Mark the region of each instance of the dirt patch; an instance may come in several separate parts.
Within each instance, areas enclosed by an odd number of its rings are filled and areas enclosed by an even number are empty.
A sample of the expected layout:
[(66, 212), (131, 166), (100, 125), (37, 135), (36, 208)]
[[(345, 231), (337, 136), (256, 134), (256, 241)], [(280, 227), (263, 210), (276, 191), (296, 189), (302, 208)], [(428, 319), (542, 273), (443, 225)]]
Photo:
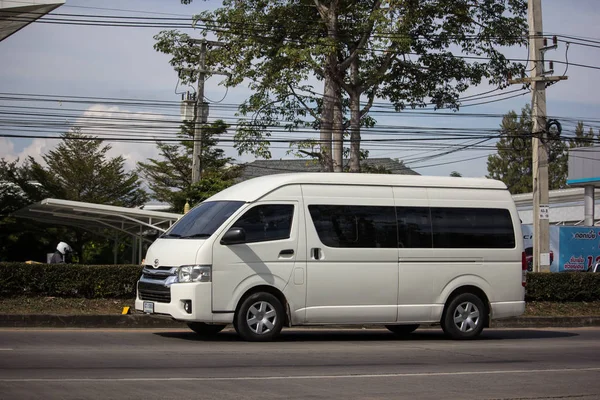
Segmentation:
[(600, 316), (600, 301), (593, 302), (567, 302), (563, 303), (553, 302), (533, 302), (527, 303), (524, 316), (558, 316), (562, 317), (573, 316)]
[(0, 298), (0, 314), (50, 314), (73, 315), (98, 315), (121, 314), (124, 306), (134, 308), (134, 300), (102, 299), (65, 298), (51, 297), (18, 297), (16, 298)]

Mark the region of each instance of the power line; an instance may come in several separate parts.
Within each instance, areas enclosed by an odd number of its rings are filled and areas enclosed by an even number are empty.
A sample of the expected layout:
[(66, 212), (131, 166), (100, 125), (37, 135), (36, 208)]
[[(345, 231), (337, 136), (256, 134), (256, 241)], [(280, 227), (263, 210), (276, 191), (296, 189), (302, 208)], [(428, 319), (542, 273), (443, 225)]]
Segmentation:
[[(76, 104), (101, 104), (135, 106), (152, 106), (178, 109), (180, 106), (180, 101), (165, 101), (104, 97), (65, 96), (57, 95), (35, 94), (22, 94), (30, 97), (15, 97), (21, 94), (15, 93), (0, 93), (0, 100), (11, 101), (45, 102), (62, 103), (72, 103), (71, 98), (90, 99), (82, 102), (76, 102)], [(395, 111), (392, 104), (387, 104), (379, 103), (371, 109), (370, 113), (381, 114), (397, 114), (405, 117), (409, 116), (428, 117), (434, 118), (441, 117), (451, 117), (456, 118), (460, 117), (475, 118), (502, 118), (505, 114), (498, 113), (454, 112), (409, 110)], [(35, 109), (62, 111), (77, 111), (93, 113), (134, 114), (138, 112), (130, 111), (79, 109), (71, 109), (60, 106), (57, 108), (52, 108), (5, 105), (0, 104), (0, 108)], [(557, 119), (568, 122), (600, 123), (600, 118), (595, 118), (571, 116), (549, 115), (548, 118)], [(139, 114), (154, 116), (167, 116), (178, 117), (180, 114), (173, 114), (141, 112)], [(225, 104), (225, 103), (213, 108), (226, 109), (237, 109), (240, 104)], [(118, 103), (106, 103), (101, 99), (109, 99), (118, 100)], [(41, 99), (35, 96), (46, 97)], [(392, 109), (386, 112), (385, 109)], [(377, 110), (380, 108), (384, 110)]]

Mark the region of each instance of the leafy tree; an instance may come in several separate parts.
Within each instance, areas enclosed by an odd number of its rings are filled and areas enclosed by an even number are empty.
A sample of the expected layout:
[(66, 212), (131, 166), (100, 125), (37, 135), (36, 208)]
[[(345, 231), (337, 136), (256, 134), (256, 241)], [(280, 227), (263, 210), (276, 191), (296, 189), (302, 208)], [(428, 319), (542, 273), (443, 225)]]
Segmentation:
[[(28, 177), (40, 185), (40, 197), (46, 197), (127, 207), (136, 207), (142, 205), (147, 201), (148, 195), (142, 188), (140, 179), (135, 171), (125, 172), (124, 167), (124, 159), (121, 155), (110, 159), (107, 154), (111, 147), (93, 136), (82, 134), (80, 130), (76, 129), (62, 135), (62, 141), (52, 150), (42, 156), (45, 166), (36, 161), (32, 156), (28, 158)], [(94, 240), (102, 242), (104, 238), (99, 238), (86, 231), (74, 228), (70, 237), (60, 239), (68, 242), (79, 255), (79, 262), (85, 262), (84, 255), (84, 245)]]
[[(533, 125), (531, 117), (531, 108), (528, 104), (521, 111), (520, 117), (512, 110), (503, 117), (500, 133), (501, 137), (496, 145), (497, 153), (489, 156), (487, 165), (488, 173), (487, 177), (500, 180), (505, 183), (512, 194), (529, 193), (533, 191), (532, 176), (532, 131)], [(566, 187), (567, 161), (566, 145), (562, 140), (554, 138), (546, 141), (549, 151), (548, 165), (549, 189), (557, 189)]]
[[(584, 125), (580, 120), (576, 127), (575, 133), (575, 137), (569, 139), (569, 148), (584, 147), (588, 147), (594, 145), (596, 141), (594, 135), (593, 128), (590, 128), (586, 134), (585, 131)], [(599, 140), (600, 138), (600, 131), (598, 135)]]
[(36, 224), (28, 220), (13, 218), (11, 214), (33, 202), (41, 199), (40, 187), (31, 181), (27, 162), (20, 166), (18, 160), (11, 162), (0, 158), (0, 261), (8, 261), (45, 260), (45, 254), (53, 249), (52, 245), (56, 236), (56, 230)]
[[(218, 39), (227, 43), (226, 47), (212, 50), (207, 59), (211, 67), (225, 70), (231, 73), (227, 86), (247, 82), (254, 93), (239, 109), (243, 116), (253, 115), (250, 121), (240, 124), (236, 137), (242, 145), (237, 149), (269, 156), (265, 149), (272, 125), (282, 123), (289, 130), (311, 124), (320, 131), (321, 157), (327, 169), (331, 169), (331, 142), (339, 143), (344, 132), (349, 128), (351, 143), (351, 171), (359, 171), (361, 121), (367, 115), (375, 97), (391, 100), (397, 110), (433, 104), (437, 107), (459, 108), (459, 94), (485, 80), (494, 85), (501, 85), (509, 72), (516, 76), (523, 72), (523, 66), (509, 62), (498, 49), (503, 46), (524, 44), (526, 1), (483, 0), (472, 6), (463, 1), (447, 0), (370, 1), (314, 0), (267, 2), (260, 0), (224, 1), (221, 9), (201, 13), (197, 18), (205, 33), (214, 32)], [(169, 30), (157, 35), (155, 49), (172, 55), (171, 63), (176, 66), (195, 63), (197, 52), (189, 43), (187, 36)], [(319, 99), (314, 88), (306, 83), (313, 75), (323, 82), (323, 95)], [(344, 98), (348, 99), (350, 117), (348, 123), (344, 123)], [(362, 109), (360, 99), (367, 99)], [(474, 63), (468, 57), (479, 58)], [(338, 165), (341, 153), (336, 155)]]
[(0, 161), (0, 217), (6, 217), (15, 211), (25, 206), (31, 202), (26, 192), (21, 187), (20, 183), (27, 183), (26, 169), (19, 166), (17, 161), (10, 162), (2, 158)]
[(177, 144), (169, 144), (158, 142), (157, 145), (160, 151), (161, 159), (151, 159), (147, 162), (138, 162), (138, 169), (147, 181), (155, 199), (169, 203), (174, 211), (182, 212), (186, 201), (194, 204), (203, 200), (220, 191), (234, 183), (233, 179), (239, 175), (239, 169), (230, 165), (232, 159), (225, 156), (223, 150), (216, 147), (219, 135), (226, 133), (228, 127), (223, 120), (218, 120), (209, 125), (205, 125), (202, 134), (203, 147), (202, 156), (202, 180), (192, 185), (191, 175), (193, 150), (193, 122), (187, 122), (182, 127), (182, 132), (178, 135), (182, 140)]
[(147, 201), (147, 195), (141, 186), (141, 182), (135, 171), (125, 172), (123, 155), (108, 159), (107, 152), (111, 149), (110, 145), (102, 145), (102, 140), (97, 139), (93, 136), (82, 134), (78, 128), (62, 135), (62, 142), (54, 149), (41, 157), (47, 166), (43, 166), (32, 157), (29, 157), (32, 178), (40, 183), (49, 196), (62, 199), (127, 207), (134, 207), (142, 205)]
[(462, 177), (462, 174), (456, 171), (452, 171), (450, 174), (451, 177)]

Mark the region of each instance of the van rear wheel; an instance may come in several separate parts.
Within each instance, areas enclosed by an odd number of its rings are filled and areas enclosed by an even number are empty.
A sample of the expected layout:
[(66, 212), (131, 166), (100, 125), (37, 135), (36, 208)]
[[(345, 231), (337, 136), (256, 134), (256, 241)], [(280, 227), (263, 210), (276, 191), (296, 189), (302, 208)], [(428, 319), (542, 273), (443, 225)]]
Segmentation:
[(409, 325), (384, 325), (387, 329), (395, 334), (400, 336), (404, 336), (408, 335), (418, 329), (420, 325), (416, 324), (413, 324)]
[(278, 336), (283, 326), (285, 312), (282, 304), (274, 295), (264, 292), (258, 292), (247, 297), (240, 306), (235, 316), (235, 322), (234, 326), (241, 338), (247, 341), (269, 341)]
[(483, 301), (477, 296), (471, 293), (462, 293), (455, 297), (448, 303), (441, 322), (442, 328), (446, 334), (453, 339), (458, 340), (472, 339), (479, 335), (487, 323), (487, 313)]
[(210, 336), (215, 335), (223, 330), (227, 326), (223, 324), (208, 324), (200, 322), (189, 322), (187, 324), (190, 329), (196, 333), (202, 336)]

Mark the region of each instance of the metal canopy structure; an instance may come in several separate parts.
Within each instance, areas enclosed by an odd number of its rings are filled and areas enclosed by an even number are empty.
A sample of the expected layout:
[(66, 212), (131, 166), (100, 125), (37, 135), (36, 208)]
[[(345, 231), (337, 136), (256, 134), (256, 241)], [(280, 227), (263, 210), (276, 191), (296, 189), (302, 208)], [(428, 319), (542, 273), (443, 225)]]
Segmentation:
[(31, 23), (65, 3), (65, 0), (0, 0), (0, 41), (21, 29)]
[[(48, 198), (28, 206), (14, 213), (13, 216), (55, 225), (65, 225), (80, 228), (111, 239), (118, 238), (120, 233), (132, 237), (132, 261), (137, 256), (139, 262), (142, 258), (142, 243), (152, 241), (146, 237), (149, 232), (164, 232), (183, 215), (179, 214), (147, 210), (81, 202)], [(116, 232), (115, 236), (107, 235), (107, 229)]]

